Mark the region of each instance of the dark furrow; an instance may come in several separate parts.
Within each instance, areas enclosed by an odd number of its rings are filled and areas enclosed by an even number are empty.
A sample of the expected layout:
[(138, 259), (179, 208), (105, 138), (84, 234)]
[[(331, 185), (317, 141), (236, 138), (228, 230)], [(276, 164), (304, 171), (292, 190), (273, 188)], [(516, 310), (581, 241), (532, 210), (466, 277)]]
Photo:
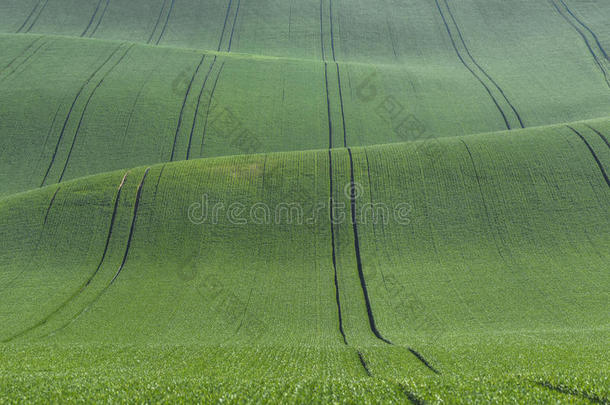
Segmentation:
[(145, 172), (137, 190), (136, 199), (134, 205), (134, 209), (132, 221), (128, 238), (125, 251), (122, 262), (117, 272), (111, 281), (108, 287), (114, 283), (121, 273), (127, 261), (130, 248), (135, 228), (139, 206), (143, 185), (147, 176), (148, 172), (150, 171), (150, 167), (145, 170)]
[(395, 57), (396, 58), (397, 58), (397, 54), (396, 49), (394, 35), (393, 31), (391, 27), (391, 24), (389, 20), (389, 17), (386, 16), (386, 21), (391, 42), (393, 53)]
[(163, 37), (166, 31), (169, 21), (171, 17), (174, 5), (175, 0), (171, 0), (170, 6), (164, 25), (160, 35), (155, 44), (158, 45)]
[(411, 403), (415, 405), (424, 405), (425, 401), (421, 399), (416, 395), (408, 390), (407, 387), (400, 383), (399, 382), (398, 386), (400, 390)]
[(183, 116), (187, 101), (189, 95), (194, 81), (203, 63), (205, 58), (205, 54), (204, 54), (198, 64), (192, 76), (186, 91), (183, 101), (178, 119), (178, 122), (174, 137), (172, 149), (170, 157), (170, 161), (173, 161), (174, 158), (176, 145), (179, 133), (181, 128)]
[(203, 152), (206, 130), (207, 132), (207, 125), (215, 91), (225, 64), (224, 60), (220, 67), (214, 83), (210, 94), (210, 98), (208, 103), (204, 125), (200, 150), (200, 158), (203, 154)]
[(98, 0), (98, 2), (93, 14), (91, 17), (89, 22), (87, 26), (80, 36), (80, 37), (84, 37), (91, 26), (99, 10), (102, 0)]
[(67, 126), (69, 120), (73, 110), (81, 94), (86, 86), (93, 78), (108, 62), (119, 50), (123, 45), (123, 43), (117, 47), (99, 67), (89, 76), (80, 88), (77, 93), (72, 103), (65, 120), (49, 165), (41, 183), (41, 188), (46, 181), (54, 162), (61, 142)]
[(377, 328), (375, 321), (363, 271), (360, 249), (358, 230), (356, 216), (356, 206), (355, 187), (354, 174), (353, 159), (351, 149), (347, 147), (350, 163), (350, 196), (351, 218), (354, 237), (354, 244), (358, 273), (367, 311), (370, 329), (378, 339), (388, 344), (393, 345), (393, 343), (387, 339), (383, 337)]
[(508, 98), (503, 90), (493, 78), (483, 69), (472, 55), (467, 45), (466, 44), (458, 24), (457, 23), (452, 12), (447, 0), (443, 0), (446, 6), (449, 14), (454, 24), (459, 37), (461, 42), (462, 43), (467, 54), (476, 67), (487, 77), (501, 94), (504, 99), (508, 104), (516, 116), (518, 120), (521, 127), (525, 128), (524, 124), (520, 115), (517, 110)]
[(493, 101), (496, 107), (502, 116), (507, 129), (511, 129), (509, 122), (506, 115), (502, 109), (498, 102), (489, 88), (481, 78), (476, 73), (465, 61), (459, 51), (448, 24), (446, 19), (437, 0), (435, 0), (436, 5), (442, 19), (447, 32), (453, 47), (458, 57), (461, 62), (479, 82), (485, 89)]
[(192, 141), (193, 136), (196, 125), (197, 119), (199, 114), (199, 110), (201, 103), (201, 99), (203, 95), (205, 87), (211, 72), (216, 62), (217, 56), (215, 55), (213, 60), (207, 73), (205, 77), (201, 88), (198, 97), (193, 122), (190, 133), (189, 138), (186, 157), (186, 160), (189, 160)]
[(55, 200), (57, 195), (61, 188), (61, 186), (58, 186), (51, 199), (46, 211), (43, 223), (43, 229), (46, 225), (48, 221), (48, 217)]
[(153, 197), (153, 202), (156, 201), (159, 186), (162, 176), (167, 165), (167, 163), (163, 164), (156, 182)]
[(232, 2), (232, 0), (229, 0), (226, 13), (224, 22), (220, 37), (218, 46), (217, 51), (220, 51), (225, 32), (229, 14)]
[(368, 377), (371, 377), (372, 375), (364, 358), (361, 352), (359, 351), (357, 351), (357, 353), (360, 363), (364, 369)]
[(48, 44), (48, 41), (41, 43), (30, 55), (29, 55), (25, 58), (16, 66), (5, 76), (0, 81), (4, 81), (12, 75), (21, 67), (25, 64), (43, 47), (47, 44)]
[(109, 4), (110, 0), (106, 0), (106, 3), (101, 15), (99, 19), (96, 24), (96, 25), (92, 31), (89, 35), (89, 37), (93, 37), (94, 33), (95, 34), (99, 27), (107, 11)]
[(102, 85), (104, 81), (107, 77), (123, 60), (130, 51), (133, 48), (134, 44), (132, 44), (110, 69), (103, 75), (101, 79), (96, 85), (88, 97), (80, 117), (79, 122), (70, 147), (68, 153), (64, 166), (62, 170), (59, 178), (59, 182), (62, 181), (69, 163), (70, 158), (74, 148), (79, 133), (86, 113), (90, 103), (98, 88)]
[(586, 126), (598, 135), (606, 144), (610, 149), (610, 143), (606, 137), (599, 131), (591, 126), (587, 124), (584, 125)]
[(332, 123), (331, 111), (330, 106), (330, 101), (328, 83), (328, 73), (327, 64), (328, 63), (324, 62), (325, 87), (326, 92), (327, 110), (328, 123), (329, 135), (329, 149), (333, 149)]
[(407, 349), (418, 359), (429, 369), (436, 374), (440, 374), (440, 372), (435, 368), (418, 352), (411, 348)]
[(534, 384), (544, 388), (558, 392), (563, 394), (575, 396), (589, 401), (593, 403), (606, 404), (609, 402), (607, 400), (596, 395), (592, 395), (582, 391), (567, 387), (559, 386), (553, 384), (547, 381), (535, 381)]
[(122, 136), (121, 137), (121, 144), (123, 144), (124, 140), (125, 140), (130, 129), (134, 113), (136, 106), (147, 83), (147, 81), (150, 76), (150, 74), (148, 77), (141, 86), (137, 94), (131, 107), (130, 112), (126, 126)]
[(575, 133), (585, 144), (589, 150), (591, 154), (595, 160), (605, 180), (607, 185), (610, 187), (610, 179), (597, 155), (592, 147), (589, 143), (580, 132), (579, 132), (572, 127), (568, 125), (567, 127)]
[(11, 60), (8, 64), (4, 66), (0, 72), (1, 75), (3, 73), (12, 66), (15, 62), (29, 51), (34, 45), (37, 42), (44, 38), (43, 36), (40, 36), (30, 43), (21, 53)]
[(329, 156), (329, 167), (330, 189), (330, 194), (329, 201), (330, 207), (329, 211), (330, 219), (331, 241), (332, 255), (332, 259), (334, 274), (335, 295), (338, 314), (339, 328), (344, 344), (348, 345), (343, 326), (342, 314), (337, 270), (336, 255), (336, 246), (334, 226), (335, 220), (333, 213), (334, 202), (333, 195), (333, 176), (332, 153), (330, 148), (328, 152)]
[(44, 151), (49, 140), (54, 127), (57, 120), (58, 115), (59, 117), (59, 112), (61, 108), (61, 104), (60, 106), (59, 104), (55, 114), (44, 141), (36, 166), (36, 171), (38, 168), (38, 166), (41, 162), (43, 158), (44, 152)]
[(33, 21), (25, 32), (28, 33), (29, 33), (35, 24), (36, 24), (40, 17), (42, 13), (46, 7), (48, 3), (48, 0), (46, 0), (41, 8), (40, 8)]
[(563, 5), (568, 13), (584, 28), (592, 35), (598, 47), (603, 54), (606, 60), (610, 59), (609, 58), (607, 53), (599, 40), (599, 39), (592, 29), (591, 29), (581, 20), (575, 15), (564, 1), (565, 0), (560, 0), (560, 1)]
[(342, 93), (341, 80), (339, 65), (337, 62), (336, 65), (338, 82), (338, 86), (340, 102), (341, 111), (342, 119), (343, 133), (344, 147), (347, 147), (346, 126), (346, 123), (344, 111), (344, 105)]
[(34, 14), (38, 7), (41, 5), (42, 1), (43, 0), (39, 0), (35, 5), (23, 23), (18, 29), (16, 32), (16, 33), (20, 33), (25, 27), (30, 19)]
[(147, 44), (151, 44), (150, 43), (152, 40), (161, 20), (167, 1), (168, 0), (163, 0), (162, 6), (160, 10), (159, 14), (153, 29), (150, 35), (148, 41), (147, 39)]
[[(85, 283), (56, 308), (47, 315), (40, 321), (33, 325), (4, 340), (4, 343), (9, 342), (30, 332), (46, 324), (52, 317), (58, 313), (81, 294), (87, 288), (98, 273), (103, 263), (107, 253), (109, 244), (111, 238), (113, 226), (115, 221), (121, 191), (129, 172), (126, 172), (118, 188), (114, 201), (113, 210), (103, 253), (100, 261), (96, 269), (88, 278)], [(51, 202), (52, 204), (59, 189), (59, 186)], [(47, 216), (50, 209), (50, 205), (47, 212)]]
[(235, 27), (237, 19), (239, 12), (241, 0), (238, 0), (236, 11), (232, 27), (229, 41), (227, 53), (231, 51), (232, 42), (234, 34)]
[(333, 61), (336, 62), (335, 52), (334, 41), (333, 17), (332, 6), (332, 0), (329, 0), (329, 14), (330, 28), (331, 48), (332, 53)]
[(580, 35), (584, 42), (589, 52), (593, 58), (595, 63), (598, 67), (603, 75), (607, 85), (610, 89), (610, 79), (606, 70), (596, 54), (595, 53), (589, 41), (584, 33), (570, 18), (561, 11), (559, 7), (554, 0), (549, 0), (549, 1), (561, 17)]
[(320, 0), (319, 11), (320, 31), (321, 50), (322, 56), (322, 60), (326, 62), (325, 51), (324, 41), (323, 24), (323, 7), (322, 9), (323, 3), (322, 5), (323, 0)]

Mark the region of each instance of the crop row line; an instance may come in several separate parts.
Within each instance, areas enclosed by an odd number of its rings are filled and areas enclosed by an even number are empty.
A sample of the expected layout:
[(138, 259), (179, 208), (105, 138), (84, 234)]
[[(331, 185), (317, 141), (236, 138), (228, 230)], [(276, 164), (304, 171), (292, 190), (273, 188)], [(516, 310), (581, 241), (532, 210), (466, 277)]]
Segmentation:
[[(0, 82), (4, 82), (6, 80), (16, 72), (24, 65), (46, 45), (51, 41), (45, 40), (44, 37), (40, 37), (35, 40), (23, 51), (8, 64), (0, 73), (1, 74), (5, 73), (6, 71), (10, 70), (5, 76), (0, 78)], [(34, 47), (34, 44), (40, 40), (43, 40), (32, 52), (28, 54), (28, 51)], [(16, 66), (10, 69), (15, 62), (27, 54)]]
[[(601, 162), (590, 143), (586, 139), (582, 134), (571, 126), (567, 125), (570, 130), (578, 136), (587, 147), (594, 159), (601, 173), (605, 180), (606, 184), (610, 187), (610, 179)], [(605, 137), (601, 137), (605, 140)]]
[(92, 25), (100, 9), (101, 4), (103, 0), (99, 0), (92, 16), (91, 17), (89, 22), (87, 26), (80, 36), (82, 37), (87, 36), (91, 38), (95, 33), (98, 29), (101, 23), (101, 22), (105, 15), (109, 5), (110, 0), (106, 0), (104, 8), (96, 24), (91, 32), (89, 34), (88, 32)]

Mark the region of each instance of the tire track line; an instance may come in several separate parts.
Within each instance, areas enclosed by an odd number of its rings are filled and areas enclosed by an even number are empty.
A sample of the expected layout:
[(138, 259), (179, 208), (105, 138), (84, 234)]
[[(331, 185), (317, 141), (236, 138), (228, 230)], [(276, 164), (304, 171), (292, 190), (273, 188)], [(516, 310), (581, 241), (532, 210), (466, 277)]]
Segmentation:
[(41, 0), (35, 5), (35, 6), (30, 13), (24, 22), (19, 28), (16, 32), (17, 33), (21, 33), (32, 17), (36, 12), (38, 6), (42, 4), (42, 8), (41, 6), (36, 15), (36, 16), (28, 28), (25, 32), (28, 34), (33, 27), (40, 17), (40, 16), (46, 7), (48, 3), (48, 0), (45, 0), (43, 4)]
[(333, 16), (332, 0), (329, 0), (329, 11), (331, 44), (332, 55), (333, 61), (336, 66), (338, 86), (338, 90), (340, 102), (341, 114), (342, 118), (343, 134), (343, 146), (347, 147), (346, 125), (345, 118), (344, 109), (344, 105), (342, 93), (341, 78), (339, 65), (336, 59), (335, 52), (334, 39)]
[(587, 124), (584, 125), (586, 126), (598, 135), (606, 144), (610, 149), (610, 143), (606, 137), (599, 131), (591, 126)]
[(556, 0), (549, 0), (549, 1), (560, 16), (580, 35), (586, 46), (589, 52), (593, 58), (595, 63), (598, 67), (604, 77), (606, 84), (610, 89), (610, 78), (606, 69), (601, 61), (594, 51), (588, 39), (582, 30), (564, 13), (561, 10), (555, 1)]
[(174, 160), (176, 145), (178, 137), (182, 124), (183, 117), (185, 108), (187, 103), (187, 100), (189, 95), (194, 81), (204, 61), (206, 55), (204, 54), (200, 60), (192, 76), (186, 91), (183, 101), (178, 119), (178, 122), (174, 137), (172, 149), (170, 157), (170, 161)]
[(89, 35), (90, 39), (95, 34), (99, 27), (105, 15), (109, 5), (110, 0), (106, 0), (106, 3), (101, 15), (100, 19), (97, 21), (96, 25), (93, 30)]
[(18, 29), (15, 33), (21, 33), (21, 32), (25, 27), (30, 19), (31, 19), (35, 12), (42, 3), (43, 0), (39, 0), (32, 9), (31, 11), (23, 23)]
[(239, 12), (241, 0), (238, 0), (236, 11), (234, 18), (232, 27), (229, 41), (227, 53), (231, 51), (231, 49), (234, 33), (235, 27)]
[(138, 186), (135, 203), (134, 204), (134, 209), (130, 231), (122, 261), (120, 266), (113, 278), (94, 298), (91, 302), (70, 319), (59, 327), (41, 337), (47, 337), (53, 335), (67, 327), (77, 320), (80, 316), (88, 311), (105, 293), (114, 283), (121, 273), (124, 268), (127, 261), (131, 243), (134, 233), (138, 210), (141, 197), (142, 188), (148, 173), (151, 170), (149, 166), (145, 171), (145, 172)]
[(87, 32), (90, 28), (100, 8), (101, 4), (103, 0), (98, 0), (98, 2), (93, 14), (90, 19), (88, 24), (85, 29), (80, 36), (80, 37), (84, 37), (87, 33)]
[(584, 143), (586, 145), (597, 164), (601, 173), (603, 176), (608, 187), (610, 187), (610, 179), (597, 155), (592, 147), (582, 134), (576, 130), (572, 127), (568, 125), (567, 127), (579, 137)]
[(563, 5), (568, 13), (585, 29), (592, 35), (598, 47), (603, 54), (605, 59), (608, 60), (609, 58), (607, 53), (599, 40), (599, 39), (593, 30), (589, 27), (573, 13), (564, 0), (560, 0), (560, 1)]
[(462, 44), (467, 54), (470, 59), (474, 64), (489, 80), (496, 88), (500, 93), (504, 99), (508, 104), (514, 113), (520, 124), (521, 128), (525, 128), (523, 121), (520, 115), (515, 107), (508, 98), (503, 90), (493, 78), (480, 65), (472, 55), (465, 41), (458, 24), (452, 12), (447, 0), (443, 0), (447, 8), (449, 14), (454, 24), (459, 37)]
[(163, 1), (158, 17), (151, 33), (148, 40), (147, 39), (147, 44), (150, 44), (159, 25), (162, 18), (163, 12), (167, 3), (167, 0), (163, 0)]
[(198, 96), (196, 108), (192, 125), (189, 137), (188, 145), (187, 149), (186, 160), (189, 160), (193, 136), (196, 124), (198, 118), (201, 101), (204, 91), (206, 85), (214, 66), (217, 59), (217, 55), (215, 55), (213, 60), (205, 77), (200, 91)]
[[(331, 236), (332, 258), (334, 273), (335, 296), (338, 315), (339, 330), (345, 345), (348, 345), (343, 326), (342, 314), (338, 278), (336, 255), (336, 242), (334, 226), (335, 228), (335, 219), (333, 214), (334, 202), (333, 193), (334, 195), (333, 179), (333, 175), (332, 152), (330, 147), (328, 152), (329, 158), (329, 166), (330, 188), (329, 201), (330, 205), (329, 213)], [(367, 367), (364, 368), (370, 376), (370, 374)], [(362, 357), (359, 352), (359, 358), (363, 361)]]
[[(58, 313), (84, 292), (91, 283), (100, 270), (107, 254), (117, 213), (122, 188), (130, 171), (125, 173), (114, 197), (113, 210), (106, 239), (104, 250), (98, 265), (95, 270), (80, 287), (55, 309), (35, 324), (4, 340), (3, 339), (3, 344), (14, 340), (48, 323), (51, 318)], [(47, 216), (58, 192), (60, 188), (58, 187), (52, 199), (47, 212)], [(47, 217), (45, 215), (45, 225), (47, 221)]]
[[(175, 0), (171, 0), (170, 7), (163, 27), (160, 35), (155, 44), (156, 45), (158, 45), (165, 34), (170, 19), (173, 11)], [(163, 11), (163, 7), (162, 10), (160, 11)], [(153, 33), (154, 35), (154, 30)]]
[[(363, 270), (356, 214), (356, 188), (355, 183), (353, 158), (351, 148), (347, 148), (350, 164), (350, 206), (352, 227), (354, 236), (354, 247), (356, 258), (358, 273), (367, 311), (370, 328), (376, 338), (389, 345), (394, 346), (392, 342), (384, 337), (379, 331), (376, 324)], [(429, 363), (420, 353), (407, 346), (408, 351), (412, 354), (424, 365), (430, 370), (436, 374), (441, 373)]]
[(44, 186), (54, 162), (66, 129), (68, 123), (75, 106), (85, 88), (93, 78), (111, 59), (120, 49), (124, 44), (120, 44), (107, 58), (86, 80), (80, 88), (77, 93), (73, 101), (66, 117), (61, 131), (58, 139), (50, 162), (46, 172), (41, 183), (40, 187)]
[(70, 147), (64, 166), (62, 170), (59, 178), (59, 182), (62, 181), (69, 163), (70, 158), (74, 148), (79, 133), (86, 113), (90, 103), (93, 97), (98, 89), (103, 83), (109, 74), (120, 64), (135, 45), (136, 44), (131, 44), (123, 54), (111, 68), (104, 74), (100, 80), (96, 85), (90, 94), (86, 102), (80, 117), (79, 122)]
[(223, 26), (220, 37), (218, 46), (217, 51), (220, 51), (221, 49), (222, 43), (224, 36), (228, 19), (232, 3), (232, 0), (229, 0), (225, 17)]
[(511, 129), (510, 124), (506, 115), (502, 108), (490, 89), (481, 78), (466, 62), (460, 52), (458, 48), (446, 18), (441, 8), (438, 0), (435, 0), (436, 6), (443, 21), (446, 30), (450, 39), (452, 45), (460, 61), (470, 72), (485, 89), (500, 113), (507, 129)]
[(224, 60), (220, 67), (214, 83), (211, 91), (205, 118), (201, 144), (200, 151), (200, 156), (203, 156), (204, 143), (206, 134), (209, 117), (209, 113), (210, 113), (213, 100), (214, 94), (222, 72), (225, 64)]
[[(19, 63), (9, 72), (3, 77), (0, 80), (0, 82), (3, 82), (14, 74), (34, 56), (38, 53), (39, 50), (50, 42), (51, 41), (45, 41), (37, 47), (31, 54), (26, 57)], [(12, 65), (17, 58), (10, 63), (10, 65)], [(3, 74), (8, 68), (8, 67), (2, 72)], [(23, 56), (24, 52), (19, 57)]]
[(22, 57), (33, 47), (35, 43), (43, 39), (45, 37), (41, 36), (40, 36), (30, 43), (21, 53), (11, 60), (8, 64), (4, 66), (0, 72), (0, 76), (2, 74), (12, 66), (18, 59)]

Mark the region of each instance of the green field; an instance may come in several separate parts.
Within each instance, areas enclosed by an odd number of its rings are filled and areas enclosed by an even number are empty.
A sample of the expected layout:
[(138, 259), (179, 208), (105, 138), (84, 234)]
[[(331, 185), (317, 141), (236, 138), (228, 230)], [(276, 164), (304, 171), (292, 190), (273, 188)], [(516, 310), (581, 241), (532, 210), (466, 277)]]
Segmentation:
[(610, 403), (610, 25), (610, 4), (600, 0), (301, 0), (153, 0), (0, 0), (0, 403), (130, 402), (290, 403)]

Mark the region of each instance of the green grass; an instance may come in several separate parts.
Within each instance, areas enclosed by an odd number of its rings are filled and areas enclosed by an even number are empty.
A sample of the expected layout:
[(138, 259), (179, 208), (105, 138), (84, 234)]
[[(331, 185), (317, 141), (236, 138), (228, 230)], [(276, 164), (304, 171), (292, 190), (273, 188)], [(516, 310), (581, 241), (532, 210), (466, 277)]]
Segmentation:
[[(130, 1), (7, 1), (0, 6), (0, 403), (37, 402), (424, 403), (608, 403), (610, 358), (610, 143), (610, 88), (603, 74), (610, 74), (608, 5), (582, 1), (387, 1), (379, 4), (362, 0), (260, 2)], [(395, 128), (406, 117), (412, 122), (407, 133)], [(390, 115), (391, 104), (405, 109)], [(207, 217), (197, 214), (207, 203)]]

